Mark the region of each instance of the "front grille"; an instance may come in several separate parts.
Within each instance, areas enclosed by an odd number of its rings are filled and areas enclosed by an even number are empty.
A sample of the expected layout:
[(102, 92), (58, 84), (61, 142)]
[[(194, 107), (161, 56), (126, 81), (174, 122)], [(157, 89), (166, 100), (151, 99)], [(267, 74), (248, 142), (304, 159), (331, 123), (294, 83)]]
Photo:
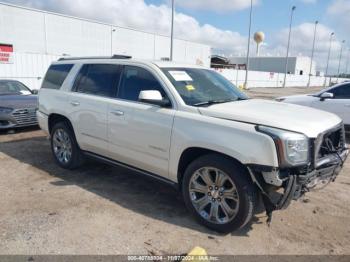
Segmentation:
[(12, 114), (13, 118), (15, 119), (18, 126), (22, 126), (33, 125), (37, 124), (36, 109), (37, 108), (26, 108), (24, 109), (16, 109)]
[(337, 153), (335, 152), (341, 153), (345, 146), (345, 131), (343, 125), (341, 126), (326, 132), (319, 137), (317, 143), (316, 150), (316, 154), (315, 154), (317, 159), (320, 159), (327, 156), (327, 155)]

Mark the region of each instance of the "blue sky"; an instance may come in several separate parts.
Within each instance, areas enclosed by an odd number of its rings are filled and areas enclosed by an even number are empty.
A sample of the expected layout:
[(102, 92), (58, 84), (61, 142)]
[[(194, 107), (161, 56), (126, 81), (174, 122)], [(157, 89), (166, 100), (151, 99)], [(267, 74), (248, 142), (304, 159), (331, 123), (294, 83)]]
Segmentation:
[[(325, 14), (330, 1), (320, 1), (316, 4), (312, 3), (304, 3), (303, 1), (295, 0), (264, 0), (254, 7), (253, 12), (253, 30), (261, 30), (269, 34), (276, 32), (283, 27), (287, 27), (289, 23), (290, 8), (294, 5), (297, 6), (295, 18), (295, 24), (301, 24), (301, 23), (314, 21), (317, 19), (321, 20), (322, 16)], [(242, 34), (247, 34), (248, 29), (247, 25), (249, 14), (249, 10), (248, 8), (244, 10), (219, 13), (212, 12), (208, 10), (194, 10), (178, 7), (176, 8), (179, 11), (195, 17), (201, 24), (208, 23), (225, 30), (237, 31)], [(157, 0), (148, 0), (146, 2), (158, 5), (165, 1)]]
[[(252, 33), (259, 30), (265, 32), (266, 38), (261, 51), (261, 55), (272, 56), (285, 56), (290, 12), (292, 5), (297, 6), (294, 18), (291, 47), (291, 55), (310, 56), (314, 29), (314, 20), (320, 21), (317, 32), (317, 40), (315, 58), (319, 70), (324, 70), (329, 46), (329, 34), (334, 31), (336, 35), (333, 45), (330, 68), (336, 72), (342, 39), (348, 40), (345, 49), (345, 56), (350, 44), (350, 40), (348, 27), (350, 23), (350, 0), (254, 0)], [(247, 50), (248, 23), (250, 0), (176, 0), (175, 37), (206, 44), (212, 46), (214, 53), (227, 55), (244, 56)], [(170, 0), (41, 0), (0, 0), (6, 2), (95, 20), (167, 35), (170, 35), (170, 21), (171, 15)], [(343, 59), (343, 65), (347, 59)]]

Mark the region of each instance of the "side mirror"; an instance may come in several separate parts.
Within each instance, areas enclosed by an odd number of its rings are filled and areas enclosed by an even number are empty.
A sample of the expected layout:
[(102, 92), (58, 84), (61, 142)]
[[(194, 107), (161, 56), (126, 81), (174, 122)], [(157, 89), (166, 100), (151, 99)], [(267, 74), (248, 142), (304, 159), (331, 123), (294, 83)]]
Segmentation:
[(331, 99), (335, 96), (334, 95), (333, 93), (325, 92), (320, 95), (320, 100), (323, 101), (327, 99)]
[(138, 100), (141, 102), (157, 105), (163, 107), (169, 107), (171, 104), (169, 100), (162, 97), (161, 93), (157, 90), (145, 90), (140, 92)]
[(40, 90), (35, 89), (31, 91), (33, 95), (37, 95), (39, 91)]

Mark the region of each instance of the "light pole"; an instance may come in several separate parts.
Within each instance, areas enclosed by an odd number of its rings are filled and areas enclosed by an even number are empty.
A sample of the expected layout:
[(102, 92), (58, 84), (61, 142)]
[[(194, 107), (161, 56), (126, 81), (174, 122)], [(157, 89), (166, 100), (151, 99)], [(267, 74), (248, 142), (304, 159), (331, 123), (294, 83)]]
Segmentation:
[(329, 65), (330, 56), (331, 52), (332, 44), (333, 37), (335, 34), (333, 31), (330, 35), (330, 41), (328, 55), (326, 68), (325, 77), (324, 86), (328, 85), (327, 84), (327, 80)]
[(348, 74), (348, 69), (350, 57), (350, 47), (348, 50), (347, 60), (346, 65), (345, 74)]
[(315, 21), (314, 35), (313, 42), (312, 50), (311, 59), (309, 74), (309, 76), (308, 85), (306, 86), (310, 87), (311, 78), (312, 72), (313, 60), (315, 47), (315, 43), (317, 30), (317, 26), (319, 22), (317, 21)]
[(293, 6), (291, 12), (290, 21), (289, 32), (287, 48), (287, 51), (285, 65), (285, 71), (283, 87), (286, 87), (286, 82), (288, 66), (288, 62), (289, 52), (290, 44), (291, 34), (293, 18), (294, 12), (296, 8), (296, 6)]
[(248, 43), (247, 50), (246, 66), (246, 70), (245, 79), (244, 88), (248, 88), (248, 77), (249, 65), (250, 47), (251, 30), (252, 20), (252, 16), (253, 4), (253, 0), (251, 0), (250, 12), (249, 23)]
[(337, 83), (339, 82), (340, 70), (341, 62), (342, 58), (343, 46), (345, 42), (345, 40), (343, 40), (341, 44), (341, 47), (339, 59), (338, 71), (337, 76)]
[(170, 61), (173, 61), (173, 53), (174, 37), (174, 23), (175, 7), (175, 0), (172, 0), (172, 10), (171, 27), (171, 37), (170, 54)]
[(113, 33), (117, 30), (112, 28), (111, 31), (111, 56), (113, 56)]

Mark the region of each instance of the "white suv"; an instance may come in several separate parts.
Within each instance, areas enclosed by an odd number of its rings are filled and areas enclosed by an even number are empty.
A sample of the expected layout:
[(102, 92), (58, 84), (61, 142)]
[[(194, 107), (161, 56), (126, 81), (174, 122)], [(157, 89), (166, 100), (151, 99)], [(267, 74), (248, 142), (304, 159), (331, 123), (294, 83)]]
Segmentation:
[(47, 73), (40, 92), (38, 118), (41, 128), (50, 134), (52, 151), (55, 159), (61, 167), (71, 169), (79, 167), (85, 157), (92, 157), (110, 164), (120, 165), (175, 186), (181, 191), (187, 207), (201, 223), (217, 231), (229, 232), (245, 226), (255, 213), (259, 197), (263, 202), (270, 219), (273, 210), (285, 208), (294, 200), (318, 185), (336, 179), (348, 154), (346, 147), (343, 124), (340, 118), (330, 113), (300, 106), (261, 100), (249, 99), (230, 82), (214, 71), (201, 67), (162, 62), (137, 61), (127, 57), (115, 56), (111, 58), (77, 58), (63, 59), (52, 64)]

